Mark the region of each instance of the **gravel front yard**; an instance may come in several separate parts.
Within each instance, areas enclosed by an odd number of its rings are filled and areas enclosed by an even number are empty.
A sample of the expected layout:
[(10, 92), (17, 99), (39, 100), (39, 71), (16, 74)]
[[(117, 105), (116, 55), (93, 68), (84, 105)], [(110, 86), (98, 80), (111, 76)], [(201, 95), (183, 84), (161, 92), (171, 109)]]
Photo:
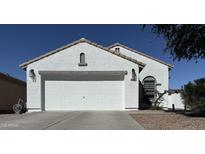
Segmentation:
[(146, 129), (151, 130), (205, 130), (205, 117), (189, 117), (182, 115), (184, 114), (179, 114), (162, 111), (139, 111), (135, 112), (129, 114)]

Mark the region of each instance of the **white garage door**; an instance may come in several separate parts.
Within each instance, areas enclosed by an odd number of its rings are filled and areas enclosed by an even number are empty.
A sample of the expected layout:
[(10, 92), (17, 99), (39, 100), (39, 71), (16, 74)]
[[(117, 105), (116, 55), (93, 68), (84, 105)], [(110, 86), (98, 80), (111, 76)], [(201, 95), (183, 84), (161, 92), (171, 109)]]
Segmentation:
[(45, 80), (45, 110), (122, 110), (123, 108), (123, 98), (124, 94), (123, 89), (123, 81), (80, 81), (50, 80)]

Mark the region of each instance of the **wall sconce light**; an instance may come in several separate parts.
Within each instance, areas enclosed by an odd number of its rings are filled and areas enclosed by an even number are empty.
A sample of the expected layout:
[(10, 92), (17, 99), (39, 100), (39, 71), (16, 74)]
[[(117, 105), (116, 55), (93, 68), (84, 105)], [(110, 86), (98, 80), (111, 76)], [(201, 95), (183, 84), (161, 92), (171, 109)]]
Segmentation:
[(33, 80), (31, 81), (36, 82), (36, 75), (33, 69), (32, 68), (29, 72), (29, 77)]
[(132, 69), (132, 76), (131, 81), (137, 81), (137, 77), (136, 79), (137, 76), (134, 69)]

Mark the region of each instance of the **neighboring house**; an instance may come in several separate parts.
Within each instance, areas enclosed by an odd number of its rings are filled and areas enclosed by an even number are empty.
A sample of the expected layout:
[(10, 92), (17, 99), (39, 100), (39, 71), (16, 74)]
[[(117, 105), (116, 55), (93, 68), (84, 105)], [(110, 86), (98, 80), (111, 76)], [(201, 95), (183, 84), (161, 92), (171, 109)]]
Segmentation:
[[(104, 47), (88, 40), (82, 38), (79, 40), (31, 60), (20, 65), (22, 69), (26, 70), (27, 74), (27, 105), (29, 111), (50, 110), (113, 110), (138, 109), (142, 106), (146, 106), (147, 100), (153, 101), (157, 98), (156, 90), (161, 93), (169, 89), (169, 72), (173, 66), (157, 59), (120, 44), (116, 44), (109, 47)], [(163, 98), (161, 106), (168, 109), (169, 105), (168, 93)]]
[(0, 73), (0, 113), (12, 112), (14, 103), (15, 104), (18, 103), (19, 98), (22, 98), (25, 102), (26, 100), (26, 84), (25, 82), (10, 76), (6, 74)]

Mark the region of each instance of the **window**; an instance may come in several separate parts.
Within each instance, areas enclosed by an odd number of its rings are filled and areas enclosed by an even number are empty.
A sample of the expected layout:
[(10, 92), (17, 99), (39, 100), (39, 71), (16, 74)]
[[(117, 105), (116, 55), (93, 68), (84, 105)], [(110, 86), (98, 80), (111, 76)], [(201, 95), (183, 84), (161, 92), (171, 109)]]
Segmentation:
[(115, 52), (118, 53), (120, 53), (120, 48), (115, 48)]
[(85, 63), (85, 55), (86, 54), (82, 53), (80, 55), (80, 63)]
[(150, 76), (148, 77), (146, 77), (143, 81), (143, 86), (145, 94), (149, 97), (147, 98), (154, 99), (155, 97), (156, 83), (156, 81), (154, 77)]
[(136, 81), (136, 76), (135, 69), (132, 69), (132, 77), (131, 81)]
[(86, 54), (82, 53), (80, 55), (80, 61), (79, 66), (87, 66), (87, 63), (85, 61), (85, 55)]

